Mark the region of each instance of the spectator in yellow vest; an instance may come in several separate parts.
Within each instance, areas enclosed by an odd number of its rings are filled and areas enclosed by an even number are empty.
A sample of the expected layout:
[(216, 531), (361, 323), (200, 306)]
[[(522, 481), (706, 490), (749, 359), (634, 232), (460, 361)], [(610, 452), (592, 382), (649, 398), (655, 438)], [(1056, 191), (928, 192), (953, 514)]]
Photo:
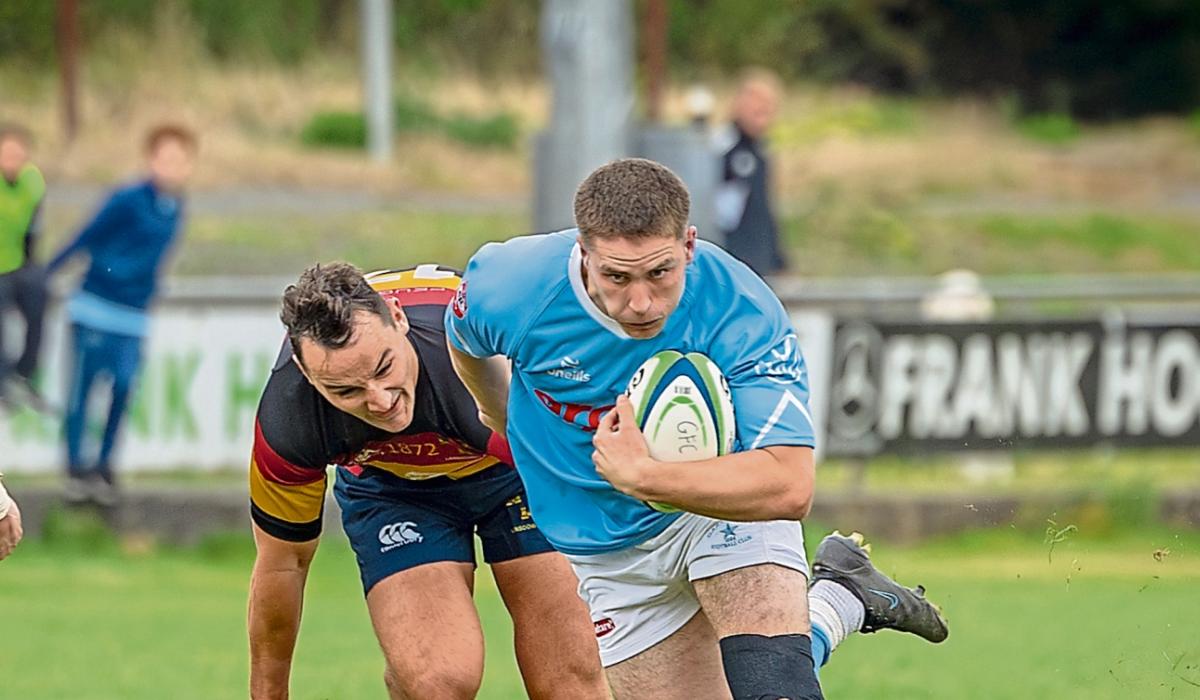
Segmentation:
[[(40, 408), (43, 403), (33, 384), (36, 374), (46, 300), (45, 273), (34, 259), (40, 207), (45, 193), (45, 184), (42, 174), (29, 160), (31, 141), (28, 131), (16, 126), (0, 126), (0, 271), (0, 407), (11, 405), (10, 384), (21, 390), (33, 406)], [(11, 362), (5, 352), (3, 333), (3, 317), (10, 307), (15, 307), (24, 319), (26, 326), (24, 347), (15, 363)]]

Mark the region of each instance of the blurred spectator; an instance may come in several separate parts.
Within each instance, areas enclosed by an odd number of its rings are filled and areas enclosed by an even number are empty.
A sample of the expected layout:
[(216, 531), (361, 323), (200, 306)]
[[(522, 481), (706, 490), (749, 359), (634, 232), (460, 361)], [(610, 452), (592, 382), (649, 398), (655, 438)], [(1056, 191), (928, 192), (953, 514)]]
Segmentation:
[(0, 560), (5, 559), (19, 543), (23, 535), (20, 512), (15, 501), (9, 495), (0, 481)]
[[(10, 383), (23, 390), (28, 401), (37, 409), (45, 407), (33, 384), (37, 368), (46, 298), (44, 271), (35, 263), (34, 256), (40, 208), (45, 192), (45, 184), (42, 174), (29, 160), (31, 139), (24, 129), (14, 126), (0, 126), (0, 174), (4, 178), (0, 188), (0, 405), (9, 405), (12, 400), (8, 393)], [(5, 313), (12, 306), (16, 307), (26, 323), (25, 343), (14, 366), (7, 357), (3, 334)]]
[[(117, 492), (111, 460), (119, 428), (141, 360), (142, 343), (148, 332), (148, 313), (166, 257), (181, 228), (184, 189), (190, 177), (197, 148), (196, 137), (185, 128), (168, 124), (151, 130), (146, 140), (149, 178), (115, 191), (88, 225), (48, 264), (52, 273), (77, 253), (86, 253), (91, 260), (80, 289), (66, 303), (73, 342), (73, 367), (69, 377), (65, 427), (68, 471), (67, 498), (72, 501), (93, 500), (102, 505), (116, 504)], [(103, 373), (112, 380), (111, 404), (98, 456), (90, 467), (85, 465), (82, 446), (87, 420), (88, 397), (95, 379)]]
[(763, 140), (777, 113), (781, 90), (780, 82), (774, 74), (762, 69), (753, 69), (743, 74), (733, 102), (731, 122), (717, 135), (717, 147), (723, 158), (723, 184), (718, 192), (716, 203), (718, 224), (723, 232), (726, 249), (762, 276), (778, 273), (787, 266), (780, 247), (777, 224), (770, 205), (770, 167)]

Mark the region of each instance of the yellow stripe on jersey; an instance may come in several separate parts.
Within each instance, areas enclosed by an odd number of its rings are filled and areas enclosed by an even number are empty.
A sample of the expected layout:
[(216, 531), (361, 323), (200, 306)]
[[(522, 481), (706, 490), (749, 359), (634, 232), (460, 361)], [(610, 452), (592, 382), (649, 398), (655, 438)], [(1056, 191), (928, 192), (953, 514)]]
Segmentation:
[(500, 460), (489, 455), (475, 459), (456, 462), (447, 462), (430, 465), (420, 465), (395, 462), (370, 460), (363, 462), (361, 466), (368, 466), (386, 471), (405, 479), (419, 480), (441, 476), (446, 476), (453, 479), (460, 479), (500, 464)]
[(327, 477), (323, 477), (309, 484), (297, 485), (280, 484), (269, 480), (262, 474), (256, 461), (252, 458), (250, 472), (250, 492), (252, 502), (261, 510), (271, 516), (290, 523), (303, 524), (314, 522), (320, 518), (325, 494)]
[(380, 292), (402, 289), (421, 288), (432, 288), (457, 289), (461, 281), (460, 277), (452, 271), (432, 264), (420, 265), (413, 269), (380, 271), (367, 274), (365, 278), (372, 288)]

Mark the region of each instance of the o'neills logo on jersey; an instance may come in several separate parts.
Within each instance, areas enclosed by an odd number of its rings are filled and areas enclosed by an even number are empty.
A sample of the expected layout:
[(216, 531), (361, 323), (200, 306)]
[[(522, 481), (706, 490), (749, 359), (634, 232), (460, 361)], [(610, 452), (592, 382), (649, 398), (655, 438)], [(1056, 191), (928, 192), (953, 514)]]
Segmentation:
[(591, 376), (587, 371), (582, 368), (579, 360), (573, 358), (568, 355), (563, 357), (560, 364), (562, 366), (546, 371), (549, 375), (576, 382), (585, 383), (591, 380)]
[(460, 319), (464, 319), (467, 308), (466, 293), (467, 285), (467, 281), (463, 280), (458, 287), (451, 304), (451, 309), (454, 315)]
[(614, 408), (611, 404), (598, 407), (559, 401), (543, 391), (535, 389), (534, 393), (547, 409), (554, 413), (563, 420), (587, 431), (593, 431), (597, 430), (601, 419), (605, 413)]
[(614, 621), (610, 618), (602, 618), (602, 619), (594, 621), (594, 628), (596, 637), (601, 638), (614, 631), (616, 626)]

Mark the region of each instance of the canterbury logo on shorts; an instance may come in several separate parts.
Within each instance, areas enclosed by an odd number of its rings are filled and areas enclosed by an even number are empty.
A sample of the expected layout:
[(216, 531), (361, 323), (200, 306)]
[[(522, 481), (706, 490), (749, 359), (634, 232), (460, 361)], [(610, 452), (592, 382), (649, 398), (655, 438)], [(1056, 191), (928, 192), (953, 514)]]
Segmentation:
[(416, 523), (408, 521), (385, 525), (380, 530), (378, 536), (380, 543), (384, 545), (380, 551), (385, 552), (398, 547), (423, 541), (423, 537), (416, 529)]

